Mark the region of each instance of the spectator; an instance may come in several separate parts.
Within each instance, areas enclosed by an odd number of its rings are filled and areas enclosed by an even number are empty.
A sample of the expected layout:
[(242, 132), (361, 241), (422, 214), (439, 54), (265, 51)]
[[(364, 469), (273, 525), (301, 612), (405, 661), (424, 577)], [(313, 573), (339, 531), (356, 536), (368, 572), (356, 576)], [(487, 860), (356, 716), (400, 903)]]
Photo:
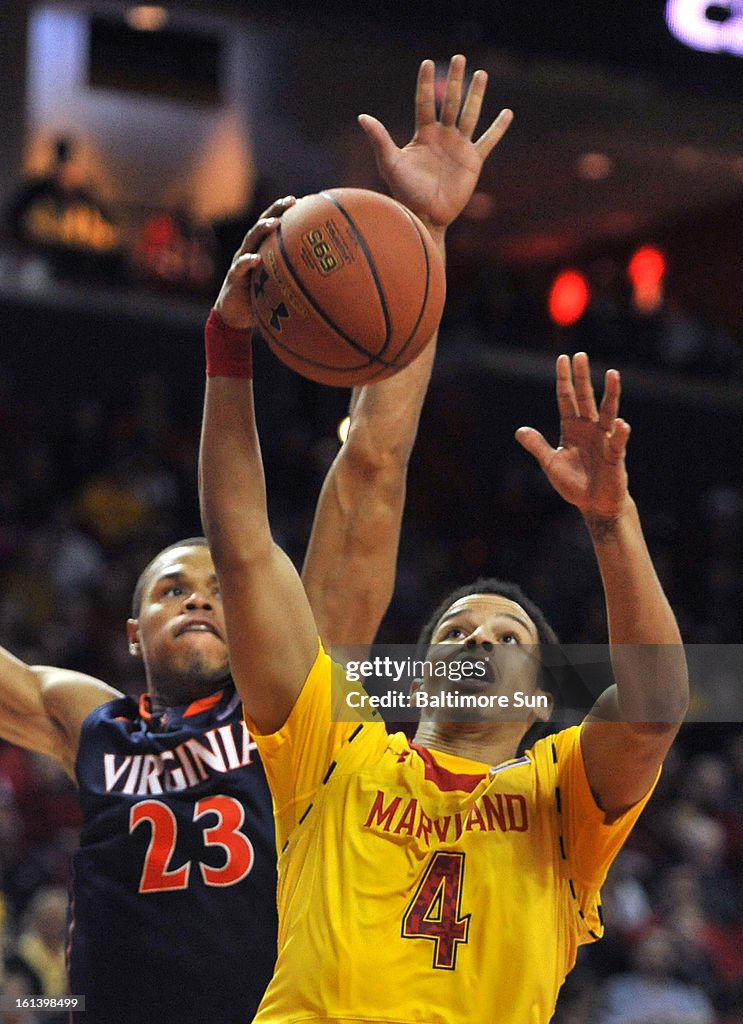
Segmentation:
[(668, 931), (661, 928), (653, 928), (635, 946), (634, 969), (631, 973), (611, 977), (604, 987), (602, 998), (604, 1008), (598, 1019), (600, 1024), (713, 1024), (715, 1017), (712, 1004), (701, 988), (675, 980), (671, 970), (680, 953)]
[[(10, 1009), (16, 1001), (22, 1001), (42, 994), (39, 981), (34, 972), (29, 969), (22, 959), (14, 955), (5, 957), (5, 962), (0, 971), (0, 995), (4, 999), (6, 1006), (2, 1017), (4, 1024), (40, 1024), (42, 1018), (31, 1009), (20, 1006), (16, 1009)], [(47, 1015), (47, 1024), (51, 1023)]]
[(64, 889), (57, 887), (48, 887), (40, 890), (36, 893), (25, 915), (25, 922), (17, 943), (18, 953), (26, 964), (40, 978), (43, 996), (56, 997), (66, 994), (67, 989), (65, 962), (65, 948), (67, 895)]
[(73, 140), (65, 136), (55, 139), (53, 162), (47, 174), (23, 183), (11, 200), (6, 215), (10, 235), (23, 246), (43, 254), (56, 274), (61, 277), (87, 276), (91, 271), (111, 272), (119, 266), (121, 237), (119, 228), (84, 179)]
[(197, 223), (183, 205), (171, 210), (158, 210), (149, 216), (142, 227), (137, 240), (133, 256), (135, 266), (143, 282), (162, 288), (175, 289), (197, 293), (207, 293), (214, 283), (215, 273), (215, 238), (210, 229)]

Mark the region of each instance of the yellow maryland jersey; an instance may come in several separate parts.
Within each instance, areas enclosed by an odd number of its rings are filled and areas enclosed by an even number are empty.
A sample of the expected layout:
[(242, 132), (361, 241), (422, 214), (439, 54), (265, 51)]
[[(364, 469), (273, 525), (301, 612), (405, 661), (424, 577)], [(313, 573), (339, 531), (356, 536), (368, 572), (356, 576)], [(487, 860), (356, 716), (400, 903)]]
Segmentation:
[(400, 733), (389, 736), (383, 723), (331, 722), (330, 661), (321, 651), (287, 722), (279, 732), (265, 737), (254, 732), (274, 797), (279, 855), (279, 951), (275, 974), (255, 1019), (256, 1024), (293, 1024), (297, 1022), (415, 1024), (543, 1024), (552, 1016), (559, 988), (575, 960), (578, 945), (601, 937), (599, 890), (611, 862), (638, 817), (645, 799), (609, 826), (593, 800), (584, 771), (578, 726), (540, 741), (524, 756), (494, 767), (418, 747)]

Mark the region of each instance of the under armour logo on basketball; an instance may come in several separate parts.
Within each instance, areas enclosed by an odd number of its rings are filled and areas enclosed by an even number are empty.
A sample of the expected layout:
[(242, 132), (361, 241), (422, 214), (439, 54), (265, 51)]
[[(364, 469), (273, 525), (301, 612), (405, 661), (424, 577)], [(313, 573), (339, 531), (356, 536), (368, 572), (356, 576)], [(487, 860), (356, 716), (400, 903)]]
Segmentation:
[(272, 313), (270, 319), (270, 323), (273, 329), (280, 332), (282, 328), (281, 319), (286, 319), (290, 316), (287, 308), (282, 301), (278, 306), (272, 309)]
[(255, 284), (254, 291), (255, 297), (259, 297), (262, 295), (265, 285), (269, 278), (269, 276), (265, 268), (262, 268), (258, 279)]

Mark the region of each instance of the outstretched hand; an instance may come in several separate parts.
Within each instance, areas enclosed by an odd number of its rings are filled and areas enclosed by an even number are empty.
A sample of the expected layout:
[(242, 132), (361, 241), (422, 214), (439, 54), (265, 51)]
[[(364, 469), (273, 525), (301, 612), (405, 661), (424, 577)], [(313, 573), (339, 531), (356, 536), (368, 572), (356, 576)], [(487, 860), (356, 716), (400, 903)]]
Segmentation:
[(382, 123), (368, 114), (359, 115), (358, 121), (372, 143), (379, 172), (395, 197), (420, 217), (432, 232), (442, 232), (457, 218), (469, 201), (476, 187), (484, 161), (505, 133), (513, 118), (512, 112), (505, 108), (480, 137), (473, 143), (473, 135), (480, 115), (488, 77), (484, 70), (475, 71), (462, 104), (466, 61), (463, 55), (455, 55), (450, 62), (440, 115), (437, 119), (435, 91), (435, 67), (433, 61), (425, 59), (420, 66), (415, 97), (415, 132), (411, 141), (402, 149), (397, 146)]
[(294, 197), (287, 197), (276, 201), (263, 212), (257, 222), (247, 232), (240, 247), (235, 254), (214, 305), (214, 307), (228, 326), (239, 329), (246, 329), (255, 326), (250, 299), (249, 282), (250, 274), (261, 264), (261, 259), (257, 252), (265, 238), (275, 231), (284, 212), (297, 202)]
[(536, 458), (553, 487), (562, 498), (576, 506), (587, 519), (615, 519), (627, 508), (629, 501), (625, 456), (630, 430), (629, 424), (618, 416), (620, 393), (620, 377), (618, 371), (611, 369), (606, 372), (603, 399), (597, 409), (588, 357), (585, 353), (577, 353), (572, 360), (566, 355), (559, 355), (556, 365), (557, 404), (560, 417), (560, 440), (557, 448), (552, 448), (540, 433), (531, 427), (521, 427), (516, 432), (516, 440)]

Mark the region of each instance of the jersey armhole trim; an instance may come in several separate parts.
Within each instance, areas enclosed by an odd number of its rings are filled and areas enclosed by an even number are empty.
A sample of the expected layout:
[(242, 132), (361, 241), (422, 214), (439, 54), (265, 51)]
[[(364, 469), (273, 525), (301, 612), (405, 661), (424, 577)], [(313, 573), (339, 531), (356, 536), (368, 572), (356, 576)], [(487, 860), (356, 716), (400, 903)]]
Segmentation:
[(281, 847), (280, 854), (284, 854), (290, 845), (296, 832), (306, 821), (317, 799), (317, 795), (327, 785), (346, 749), (359, 735), (366, 726), (377, 723), (360, 723), (357, 727), (346, 739), (340, 749), (336, 751), (324, 775), (321, 783), (313, 798), (304, 809), (298, 818), (297, 823)]
[[(589, 926), (586, 916), (586, 909), (581, 904), (576, 887), (573, 880), (568, 872), (566, 878), (573, 908), (579, 919), (582, 927), (593, 941), (601, 939), (604, 931), (602, 906), (600, 902), (600, 893), (596, 894), (595, 909), (600, 925), (600, 931), (596, 931)], [(558, 849), (560, 860), (569, 870), (569, 860), (565, 845), (563, 830), (564, 826), (560, 788), (557, 784), (554, 791), (557, 822), (557, 833)], [(557, 766), (559, 761), (556, 743), (551, 739), (551, 751), (553, 764)]]

